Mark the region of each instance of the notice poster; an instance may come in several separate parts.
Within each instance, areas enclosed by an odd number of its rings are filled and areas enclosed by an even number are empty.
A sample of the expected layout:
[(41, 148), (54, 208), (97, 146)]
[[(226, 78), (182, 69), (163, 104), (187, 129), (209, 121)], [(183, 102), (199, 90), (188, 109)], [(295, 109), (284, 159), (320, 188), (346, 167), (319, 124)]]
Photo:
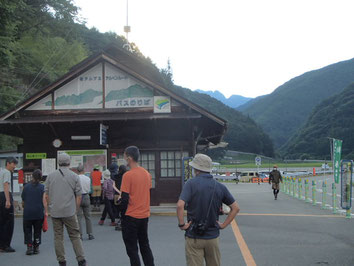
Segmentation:
[(77, 168), (81, 163), (84, 167), (84, 173), (88, 173), (92, 172), (95, 165), (99, 165), (99, 170), (102, 171), (107, 169), (107, 150), (64, 150), (62, 151), (58, 151), (58, 155), (65, 152), (66, 153), (70, 156), (71, 160), (70, 164), (70, 168)]
[(48, 159), (42, 159), (42, 172), (43, 176), (47, 176), (48, 175), (56, 170), (56, 159), (54, 158), (50, 158)]

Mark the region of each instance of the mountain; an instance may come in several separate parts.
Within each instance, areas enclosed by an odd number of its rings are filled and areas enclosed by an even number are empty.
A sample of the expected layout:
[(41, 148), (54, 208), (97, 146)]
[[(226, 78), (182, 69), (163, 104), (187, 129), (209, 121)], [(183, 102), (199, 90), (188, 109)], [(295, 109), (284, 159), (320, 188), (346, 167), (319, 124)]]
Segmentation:
[(342, 158), (354, 159), (354, 83), (340, 93), (325, 100), (315, 107), (312, 113), (306, 123), (289, 141), (282, 149), (283, 154), (289, 157), (297, 158), (301, 157), (306, 158), (330, 159), (330, 146), (328, 137), (339, 139), (343, 140), (342, 149)]
[(274, 151), (272, 142), (267, 134), (257, 125), (253, 119), (244, 115), (240, 112), (224, 104), (211, 96), (178, 86), (174, 85), (168, 87), (179, 95), (186, 98), (222, 118), (228, 122), (228, 128), (223, 140), (229, 143), (227, 149), (248, 152), (265, 155), (270, 157), (274, 156)]
[(253, 118), (264, 130), (271, 138), (276, 147), (278, 148), (285, 144), (294, 133), (306, 122), (314, 107), (320, 103), (321, 101), (338, 93), (354, 81), (354, 59), (352, 59), (327, 66), (323, 68), (309, 72), (294, 78), (277, 88), (274, 92), (259, 99), (243, 109), (243, 113)]
[(242, 112), (248, 108), (249, 106), (253, 106), (252, 105), (257, 103), (258, 101), (267, 96), (268, 95), (261, 95), (263, 96), (259, 96), (255, 98), (251, 99), (243, 104), (237, 107), (236, 109)]
[(200, 93), (206, 94), (220, 101), (226, 105), (232, 108), (236, 108), (242, 105), (243, 105), (252, 99), (253, 98), (248, 98), (243, 96), (237, 95), (233, 95), (228, 98), (227, 98), (220, 92), (218, 90), (214, 91), (211, 91), (195, 90)]

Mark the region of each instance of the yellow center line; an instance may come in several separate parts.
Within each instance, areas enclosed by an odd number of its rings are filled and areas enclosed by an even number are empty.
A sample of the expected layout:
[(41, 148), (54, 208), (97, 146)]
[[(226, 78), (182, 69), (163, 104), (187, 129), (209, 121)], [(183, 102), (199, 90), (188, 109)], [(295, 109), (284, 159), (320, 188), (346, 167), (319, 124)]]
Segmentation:
[(238, 216), (275, 216), (292, 217), (313, 217), (330, 218), (342, 218), (345, 216), (335, 215), (321, 215), (303, 214), (283, 214), (265, 213), (239, 213)]
[(232, 229), (234, 233), (236, 240), (240, 248), (242, 255), (247, 266), (256, 266), (256, 263), (245, 241), (243, 237), (235, 220), (234, 219), (231, 223)]

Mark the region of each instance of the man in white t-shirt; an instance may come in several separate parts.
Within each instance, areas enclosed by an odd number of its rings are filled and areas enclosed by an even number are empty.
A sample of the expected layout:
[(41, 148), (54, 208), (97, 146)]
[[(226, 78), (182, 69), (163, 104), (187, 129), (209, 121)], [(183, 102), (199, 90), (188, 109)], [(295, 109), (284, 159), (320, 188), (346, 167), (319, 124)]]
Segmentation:
[(12, 157), (8, 157), (6, 160), (5, 167), (0, 173), (0, 250), (4, 252), (15, 252), (15, 250), (10, 246), (12, 238), (14, 227), (14, 211), (13, 200), (11, 190), (11, 174), (14, 170), (18, 162), (16, 158)]
[(89, 195), (91, 190), (91, 179), (85, 175), (84, 174), (84, 166), (80, 164), (77, 168), (81, 185), (82, 191), (82, 199), (79, 211), (78, 212), (78, 219), (81, 237), (82, 239), (82, 236), (83, 232), (81, 223), (82, 217), (83, 216), (85, 217), (86, 227), (86, 233), (88, 234), (88, 238), (89, 240), (93, 240), (94, 239), (91, 220), (90, 217), (90, 199)]

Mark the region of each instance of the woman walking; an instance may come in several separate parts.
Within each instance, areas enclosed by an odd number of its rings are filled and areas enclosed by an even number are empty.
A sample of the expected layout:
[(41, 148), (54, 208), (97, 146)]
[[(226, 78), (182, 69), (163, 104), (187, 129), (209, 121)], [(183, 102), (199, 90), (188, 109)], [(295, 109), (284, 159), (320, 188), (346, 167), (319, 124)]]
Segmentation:
[(26, 255), (39, 254), (39, 246), (41, 243), (41, 233), (44, 219), (44, 215), (48, 215), (46, 200), (44, 196), (44, 185), (39, 183), (42, 177), (42, 172), (38, 169), (33, 172), (32, 177), (32, 181), (25, 185), (21, 195), (22, 199), (23, 209), (24, 207), (23, 219), (24, 241), (27, 247)]
[(116, 226), (115, 220), (114, 205), (114, 194), (113, 185), (114, 181), (110, 178), (111, 174), (109, 170), (105, 170), (103, 173), (104, 180), (103, 187), (103, 196), (105, 205), (101, 218), (99, 222), (99, 225), (103, 225), (108, 212), (108, 214), (111, 220), (111, 226)]

